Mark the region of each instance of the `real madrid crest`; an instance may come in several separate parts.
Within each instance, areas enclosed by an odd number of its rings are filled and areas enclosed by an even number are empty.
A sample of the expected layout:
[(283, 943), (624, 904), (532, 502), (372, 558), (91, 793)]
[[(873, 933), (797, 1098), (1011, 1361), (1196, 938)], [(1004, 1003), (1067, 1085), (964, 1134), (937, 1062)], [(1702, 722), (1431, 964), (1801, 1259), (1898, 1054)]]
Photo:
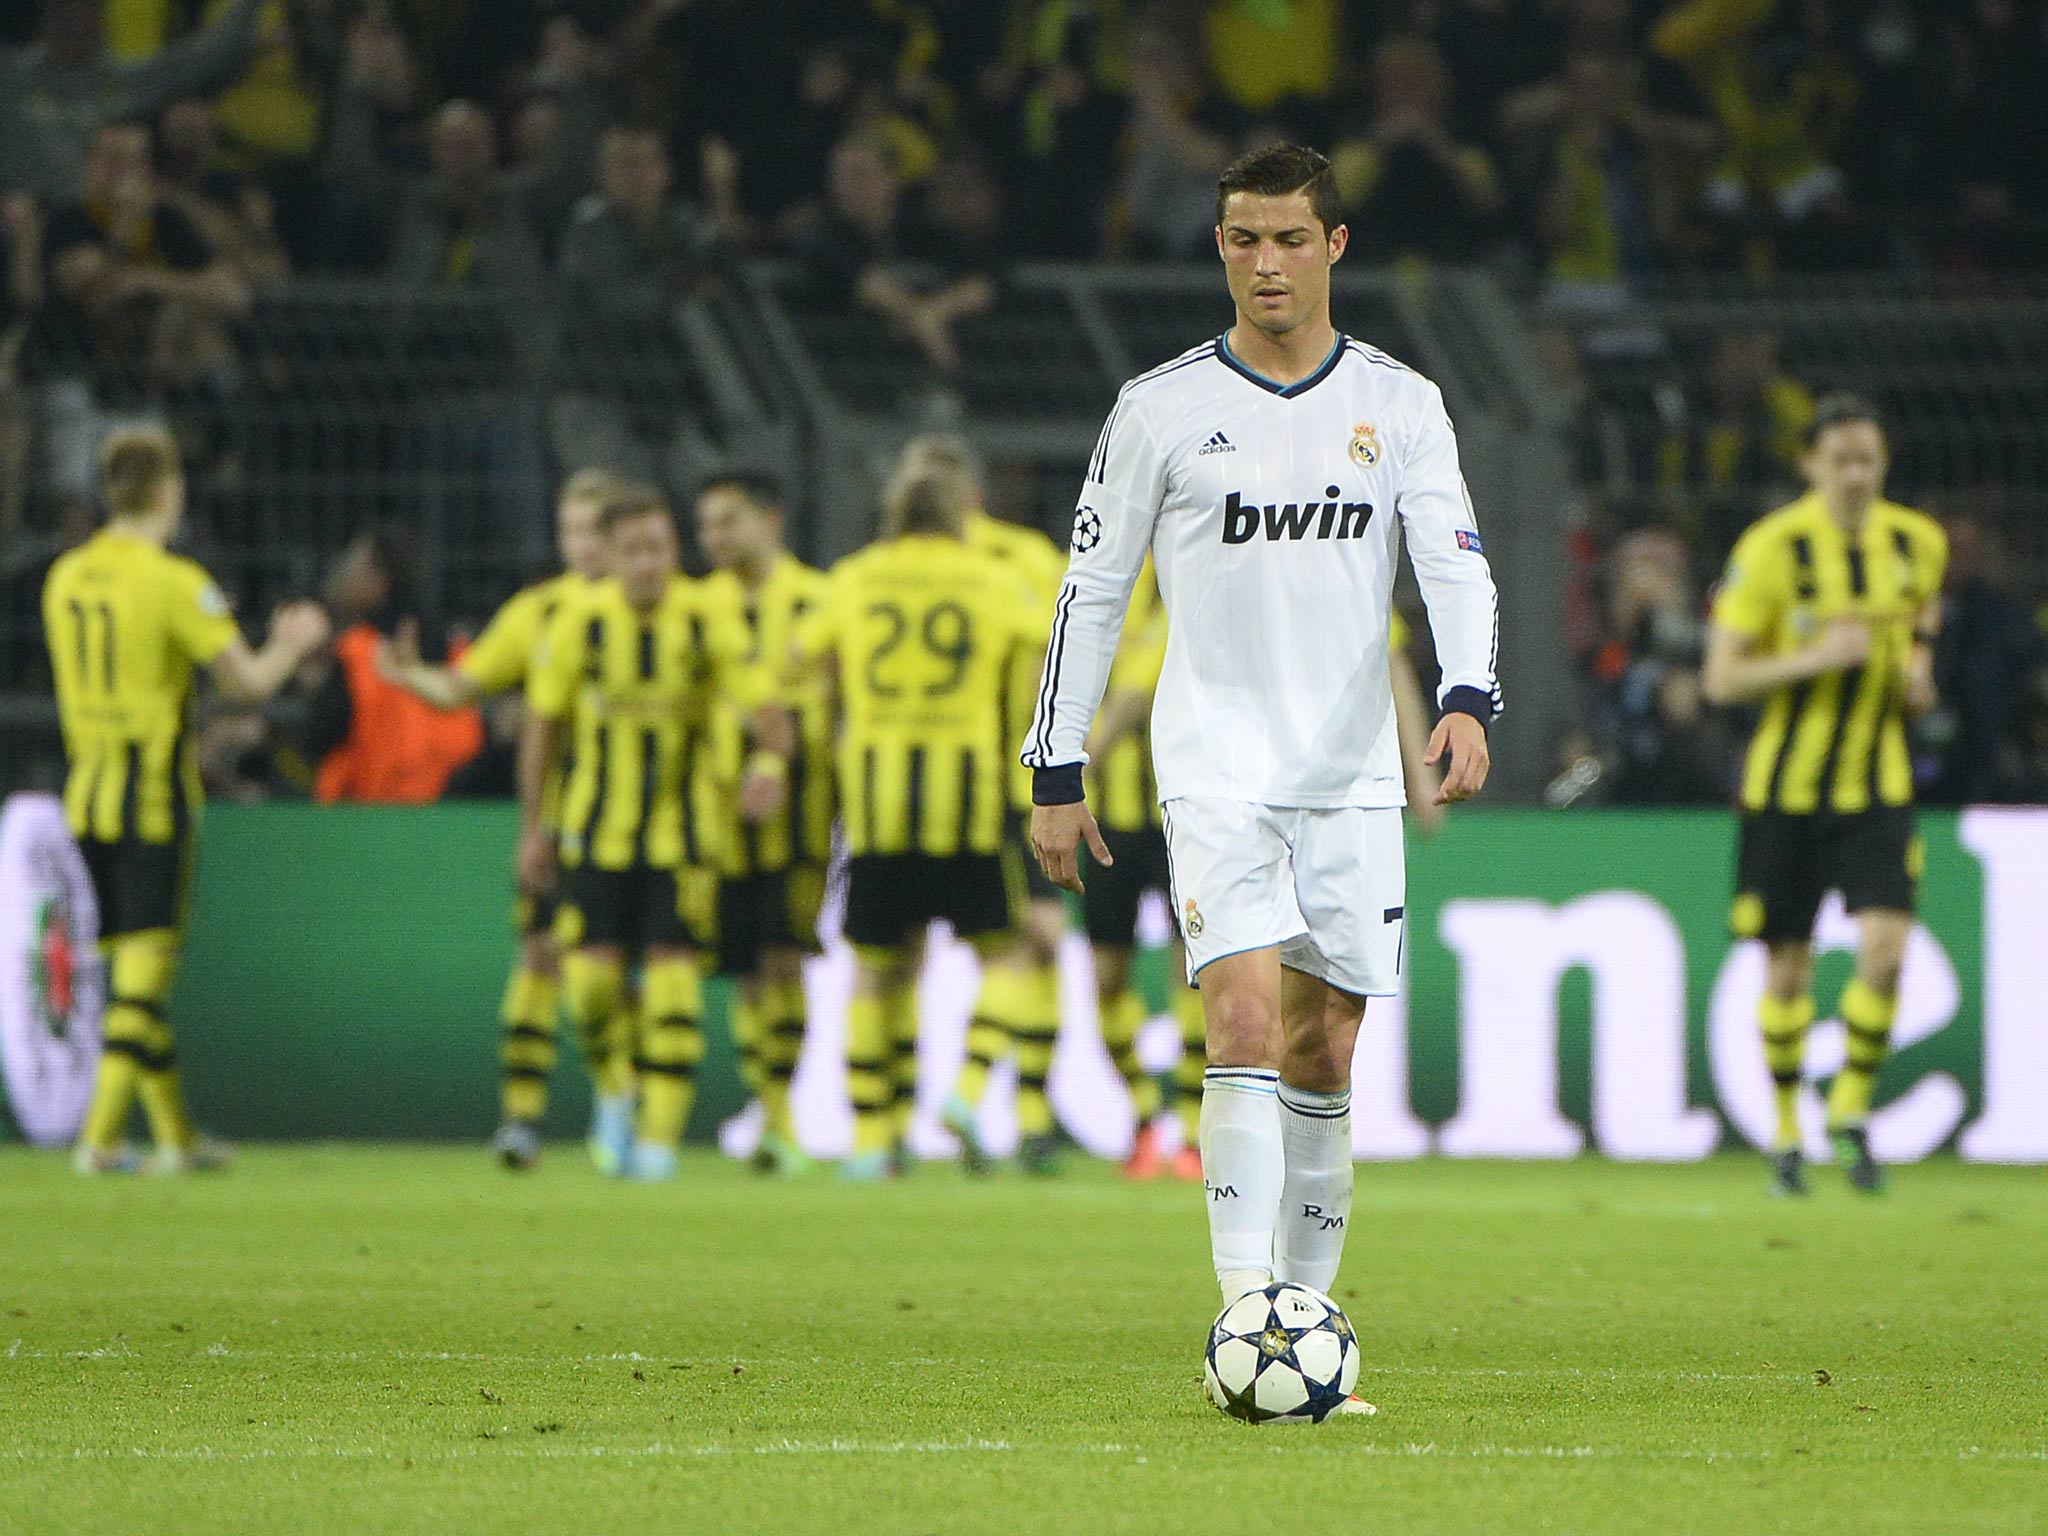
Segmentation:
[(1355, 424), (1349, 447), (1349, 458), (1362, 467), (1370, 468), (1375, 465), (1379, 456), (1376, 429), (1372, 423), (1362, 423)]
[(1204, 922), (1195, 899), (1191, 898), (1184, 903), (1184, 930), (1187, 937), (1195, 938), (1203, 934)]

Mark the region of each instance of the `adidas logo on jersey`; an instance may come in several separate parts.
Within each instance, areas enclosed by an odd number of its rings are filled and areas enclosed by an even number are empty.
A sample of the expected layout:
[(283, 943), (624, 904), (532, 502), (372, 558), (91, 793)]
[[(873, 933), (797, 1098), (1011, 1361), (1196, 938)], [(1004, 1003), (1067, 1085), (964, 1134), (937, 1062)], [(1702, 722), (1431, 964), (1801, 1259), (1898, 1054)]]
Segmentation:
[(1224, 508), (1222, 542), (1228, 545), (1244, 544), (1257, 537), (1262, 528), (1267, 541), (1289, 541), (1363, 538), (1375, 508), (1369, 502), (1339, 503), (1340, 487), (1326, 486), (1324, 501), (1262, 505), (1246, 503), (1238, 492), (1229, 493)]
[(1235, 447), (1222, 432), (1218, 430), (1197, 452), (1197, 456), (1205, 456), (1215, 454), (1236, 452)]

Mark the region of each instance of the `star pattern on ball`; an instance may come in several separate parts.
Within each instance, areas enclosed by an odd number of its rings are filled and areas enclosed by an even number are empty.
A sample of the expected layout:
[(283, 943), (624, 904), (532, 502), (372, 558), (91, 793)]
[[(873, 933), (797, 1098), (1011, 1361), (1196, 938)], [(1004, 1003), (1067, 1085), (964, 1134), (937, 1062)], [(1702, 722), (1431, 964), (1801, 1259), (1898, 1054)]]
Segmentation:
[(1085, 506), (1077, 510), (1071, 543), (1073, 551), (1078, 554), (1087, 554), (1100, 544), (1102, 536), (1102, 525), (1100, 516), (1091, 508)]
[(1356, 1333), (1341, 1308), (1318, 1292), (1283, 1281), (1228, 1306), (1212, 1327), (1205, 1358), (1205, 1378), (1212, 1399), (1227, 1415), (1253, 1424), (1303, 1418), (1321, 1422), (1345, 1400), (1356, 1372)]

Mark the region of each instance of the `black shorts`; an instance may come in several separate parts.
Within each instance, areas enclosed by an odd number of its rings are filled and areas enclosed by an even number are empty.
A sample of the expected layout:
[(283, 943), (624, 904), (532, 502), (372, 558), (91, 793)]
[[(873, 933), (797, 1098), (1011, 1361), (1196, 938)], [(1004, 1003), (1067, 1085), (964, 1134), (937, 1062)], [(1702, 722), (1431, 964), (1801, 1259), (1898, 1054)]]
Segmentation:
[(820, 947), (816, 929), (825, 891), (826, 871), (816, 865), (794, 865), (782, 871), (746, 875), (720, 882), (717, 903), (717, 975), (750, 976), (759, 972), (763, 951), (780, 948), (816, 954)]
[(1084, 890), (1082, 898), (1085, 930), (1091, 945), (1126, 949), (1134, 945), (1137, 915), (1143, 894), (1148, 890), (1169, 891), (1167, 848), (1163, 831), (1157, 827), (1134, 831), (1102, 831), (1115, 864), (1107, 868), (1096, 866), (1083, 847), (1082, 854)]
[(926, 855), (922, 854), (856, 855), (849, 860), (845, 936), (854, 945), (895, 948), (921, 935), (932, 921), (947, 920), (960, 938), (970, 939), (1004, 932), (1011, 924), (1010, 903), (1002, 856), (995, 854)]
[(1005, 847), (1016, 855), (1013, 864), (1021, 878), (1022, 899), (1030, 901), (1063, 900), (1063, 891), (1046, 876), (1039, 864), (1031, 845), (1028, 814), (1014, 810), (1006, 813), (1005, 832)]
[(1873, 908), (1913, 912), (1923, 855), (1912, 806), (1876, 807), (1862, 812), (1796, 814), (1773, 810), (1746, 813), (1741, 823), (1738, 853), (1737, 892), (1729, 921), (1736, 936), (1776, 943), (1809, 939), (1820, 906), (1828, 890), (1839, 890), (1850, 913)]
[(194, 842), (189, 831), (168, 843), (155, 843), (128, 836), (112, 842), (86, 837), (78, 842), (94, 891), (101, 939), (110, 939), (157, 929), (182, 930), (187, 916)]
[(708, 948), (704, 919), (691, 913), (677, 871), (640, 864), (614, 872), (585, 864), (561, 871), (557, 931), (565, 948), (589, 947), (619, 947), (635, 953), (651, 948)]

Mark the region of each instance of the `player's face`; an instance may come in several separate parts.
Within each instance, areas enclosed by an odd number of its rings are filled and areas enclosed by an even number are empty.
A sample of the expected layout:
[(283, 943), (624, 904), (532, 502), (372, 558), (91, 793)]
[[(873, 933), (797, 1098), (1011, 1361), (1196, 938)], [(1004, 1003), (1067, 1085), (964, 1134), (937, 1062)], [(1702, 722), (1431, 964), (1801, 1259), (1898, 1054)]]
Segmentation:
[(774, 515), (754, 502), (736, 487), (720, 486), (705, 492), (696, 505), (696, 524), (699, 543), (707, 559), (718, 569), (728, 569), (737, 565), (757, 563), (774, 548), (778, 527)]
[(1341, 257), (1349, 236), (1344, 225), (1326, 232), (1304, 191), (1275, 196), (1238, 192), (1229, 197), (1217, 236), (1231, 294), (1240, 316), (1267, 334), (1282, 335), (1328, 311), (1331, 265)]
[(658, 603), (679, 567), (679, 542), (673, 518), (663, 509), (635, 517), (615, 527), (608, 541), (611, 572), (620, 582), (631, 605), (645, 610)]
[(1866, 507), (1882, 490), (1888, 465), (1886, 444), (1880, 428), (1871, 421), (1847, 421), (1823, 430), (1805, 456), (1805, 469), (1812, 487), (1832, 506), (1856, 511)]
[(606, 573), (606, 545), (598, 526), (601, 507), (598, 499), (580, 495), (562, 498), (557, 507), (558, 552), (567, 570), (589, 579), (602, 578)]

